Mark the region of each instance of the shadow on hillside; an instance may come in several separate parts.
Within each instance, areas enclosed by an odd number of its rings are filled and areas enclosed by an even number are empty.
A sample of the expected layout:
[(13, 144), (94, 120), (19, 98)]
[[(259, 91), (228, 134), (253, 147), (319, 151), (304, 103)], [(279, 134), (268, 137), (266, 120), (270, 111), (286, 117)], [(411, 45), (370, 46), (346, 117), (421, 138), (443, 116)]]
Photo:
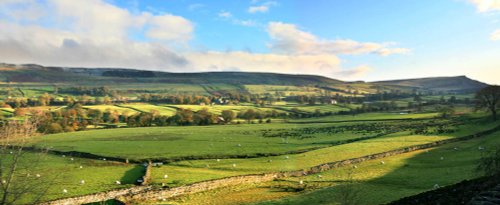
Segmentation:
[[(345, 183), (349, 188), (343, 185), (339, 185), (322, 189), (305, 194), (298, 197), (286, 198), (281, 200), (265, 202), (260, 204), (332, 204), (339, 203), (344, 204), (338, 199), (344, 196), (356, 195), (356, 204), (382, 204), (397, 200), (401, 198), (414, 195), (437, 188), (458, 183), (464, 180), (480, 177), (481, 173), (474, 172), (478, 162), (485, 152), (500, 145), (500, 131), (486, 136), (470, 140), (452, 143), (421, 152), (404, 160), (399, 161), (397, 158), (401, 155), (380, 159), (365, 162), (357, 165), (359, 169), (353, 169), (353, 175), (355, 176), (357, 172), (361, 174), (377, 174), (372, 172), (381, 169), (385, 166), (390, 166), (394, 164), (395, 168), (380, 176), (366, 181)], [(463, 204), (464, 196), (446, 196), (444, 202), (423, 202), (423, 204)], [(372, 169), (369, 173), (363, 173), (364, 169)], [(481, 120), (475, 123), (486, 123)], [(333, 172), (342, 172), (334, 169)]]
[(135, 184), (137, 180), (143, 176), (145, 172), (145, 170), (144, 166), (140, 165), (136, 165), (136, 166), (132, 168), (125, 172), (120, 181), (121, 181), (122, 184)]

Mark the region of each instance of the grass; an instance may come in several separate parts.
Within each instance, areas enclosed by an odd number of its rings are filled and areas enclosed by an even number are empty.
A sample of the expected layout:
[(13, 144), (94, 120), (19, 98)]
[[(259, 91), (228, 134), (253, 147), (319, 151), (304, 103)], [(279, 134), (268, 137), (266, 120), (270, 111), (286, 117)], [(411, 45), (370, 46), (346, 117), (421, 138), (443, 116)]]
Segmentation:
[(352, 189), (360, 193), (357, 197), (361, 204), (380, 204), (390, 202), (406, 196), (409, 196), (433, 189), (435, 184), (442, 186), (454, 184), (466, 179), (471, 179), (482, 175), (475, 171), (477, 164), (483, 153), (478, 147), (485, 147), (486, 150), (495, 148), (500, 145), (500, 131), (484, 138), (476, 139), (464, 142), (459, 142), (428, 150), (409, 153), (383, 159), (386, 164), (381, 164), (379, 160), (366, 162), (357, 165), (357, 170), (347, 167), (321, 173), (322, 178), (318, 178), (318, 175), (312, 175), (300, 179), (296, 178), (290, 179), (295, 181), (304, 180), (306, 184), (325, 186), (332, 186), (327, 188), (311, 192), (298, 197), (294, 197), (272, 202), (261, 203), (263, 204), (335, 204), (335, 199), (339, 194), (340, 187), (347, 186), (343, 182), (347, 180), (353, 180)]
[[(217, 204), (250, 204), (257, 203), (261, 205), (302, 204), (342, 204), (342, 193), (347, 191), (354, 194), (359, 204), (381, 204), (385, 203), (433, 189), (435, 184), (442, 186), (453, 184), (463, 180), (480, 176), (480, 174), (474, 171), (478, 161), (483, 152), (477, 149), (480, 146), (490, 150), (500, 145), (500, 131), (488, 136), (467, 141), (453, 143), (430, 149), (406, 153), (382, 159), (367, 161), (356, 165), (357, 169), (352, 166), (343, 167), (317, 174), (301, 177), (292, 177), (277, 181), (219, 189), (172, 199), (168, 202), (174, 204), (202, 204), (206, 203)], [(484, 122), (477, 122), (477, 124), (468, 125), (456, 134), (469, 134), (473, 128), (478, 126)], [(498, 123), (488, 123), (490, 124), (479, 129), (485, 129)], [(339, 152), (328, 152), (334, 156)], [(298, 183), (302, 180), (304, 185)], [(309, 160), (299, 160), (303, 162)], [(377, 152), (373, 149), (372, 153)]]
[(119, 107), (124, 108), (129, 108), (133, 110), (142, 112), (146, 112), (150, 113), (154, 111), (157, 111), (160, 115), (171, 116), (175, 115), (176, 111), (176, 109), (170, 107), (151, 105), (153, 104), (146, 104), (142, 103), (140, 104), (125, 104), (119, 105)]
[(310, 123), (319, 122), (327, 122), (350, 121), (356, 121), (379, 120), (387, 120), (410, 119), (416, 119), (429, 118), (433, 118), (439, 115), (439, 113), (432, 112), (430, 113), (404, 114), (396, 113), (366, 113), (354, 115), (335, 115), (323, 117), (313, 118), (298, 119), (294, 120), (290, 120), (290, 122)]
[(128, 108), (119, 107), (114, 105), (92, 105), (90, 106), (83, 106), (84, 108), (89, 109), (95, 109), (100, 110), (104, 112), (105, 111), (116, 111), (121, 114), (125, 114), (126, 113), (129, 115), (131, 115), (139, 113), (138, 111)]
[[(70, 156), (65, 157), (45, 154), (38, 154), (26, 152), (21, 159), (18, 167), (28, 167), (28, 169), (15, 172), (19, 175), (31, 174), (28, 180), (33, 180), (33, 184), (41, 180), (45, 181), (40, 186), (49, 186), (47, 194), (43, 197), (43, 201), (88, 194), (119, 188), (129, 187), (143, 174), (143, 168), (136, 165), (130, 165), (119, 163), (110, 162), (76, 158), (72, 161)], [(33, 196), (27, 196), (22, 199), (22, 204), (29, 204)], [(6, 164), (10, 164), (10, 157), (8, 153), (6, 156), (2, 156), (2, 161)], [(122, 185), (117, 185), (115, 181), (121, 181)], [(62, 193), (65, 188), (69, 193)], [(36, 178), (36, 174), (40, 174), (40, 178)], [(80, 180), (84, 180), (85, 184), (81, 184)]]
[(209, 156), (216, 157), (225, 157), (237, 155), (252, 155), (258, 153), (278, 153), (325, 146), (319, 142), (326, 142), (330, 143), (374, 134), (366, 133), (356, 133), (348, 132), (333, 136), (323, 133), (314, 134), (312, 138), (301, 139), (297, 138), (263, 137), (262, 130), (275, 130), (279, 131), (313, 127), (325, 127), (329, 124), (306, 125), (292, 124), (242, 124), (240, 125), (214, 126), (166, 127), (132, 128), (84, 131), (72, 133), (66, 133), (42, 136), (34, 143), (38, 146), (49, 146), (56, 150), (65, 151), (75, 151), (84, 152), (111, 157), (118, 157), (141, 160), (145, 159), (158, 158), (203, 157)]

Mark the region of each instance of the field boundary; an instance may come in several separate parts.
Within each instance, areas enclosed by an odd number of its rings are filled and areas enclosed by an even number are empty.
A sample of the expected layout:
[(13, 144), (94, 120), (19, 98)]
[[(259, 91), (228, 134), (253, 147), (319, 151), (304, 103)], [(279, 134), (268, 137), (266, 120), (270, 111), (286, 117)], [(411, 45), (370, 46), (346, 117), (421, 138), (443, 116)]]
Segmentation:
[[(76, 200), (80, 201), (85, 200), (85, 203), (98, 202), (113, 199), (130, 202), (138, 201), (159, 200), (170, 198), (187, 194), (191, 194), (215, 189), (225, 187), (243, 184), (268, 182), (277, 179), (287, 177), (299, 177), (324, 172), (336, 168), (359, 163), (370, 160), (378, 159), (430, 148), (456, 142), (465, 141), (481, 137), (500, 131), (500, 125), (491, 129), (466, 136), (454, 138), (423, 144), (410, 146), (394, 150), (349, 159), (326, 163), (303, 169), (293, 171), (289, 171), (261, 174), (255, 174), (235, 176), (205, 181), (195, 183), (173, 188), (154, 188), (150, 186), (143, 186), (133, 191), (128, 191), (134, 188), (125, 189), (110, 191), (114, 194), (103, 194), (104, 192), (83, 196), (63, 199), (42, 203), (44, 205), (58, 205), (73, 204)], [(109, 198), (113, 196), (115, 198)]]

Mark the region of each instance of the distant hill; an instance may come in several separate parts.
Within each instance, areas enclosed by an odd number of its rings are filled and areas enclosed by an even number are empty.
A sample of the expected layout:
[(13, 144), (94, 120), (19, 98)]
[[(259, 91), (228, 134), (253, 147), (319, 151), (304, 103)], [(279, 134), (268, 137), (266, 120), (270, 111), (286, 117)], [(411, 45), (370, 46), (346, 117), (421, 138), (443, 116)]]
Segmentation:
[(476, 91), (489, 85), (469, 78), (465, 76), (456, 76), (454, 77), (442, 77), (424, 78), (412, 79), (396, 80), (386, 81), (372, 82), (377, 85), (394, 86), (398, 86), (407, 87), (426, 90), (439, 91), (453, 92)]
[(98, 85), (107, 85), (139, 83), (184, 84), (220, 84), (243, 85), (249, 84), (258, 85), (281, 85), (310, 86), (342, 92), (349, 90), (359, 90), (365, 93), (373, 93), (382, 90), (392, 90), (396, 89), (406, 91), (410, 91), (414, 89), (432, 91), (455, 92), (471, 92), (487, 86), (487, 84), (470, 79), (464, 76), (450, 77), (440, 77), (386, 81), (372, 82), (348, 82), (315, 75), (300, 75), (269, 73), (241, 72), (212, 72), (190, 73), (176, 73), (115, 68), (78, 68), (46, 67), (33, 64), (17, 65), (0, 63), (0, 82), (25, 83), (62, 83), (76, 85), (85, 85), (89, 86)]

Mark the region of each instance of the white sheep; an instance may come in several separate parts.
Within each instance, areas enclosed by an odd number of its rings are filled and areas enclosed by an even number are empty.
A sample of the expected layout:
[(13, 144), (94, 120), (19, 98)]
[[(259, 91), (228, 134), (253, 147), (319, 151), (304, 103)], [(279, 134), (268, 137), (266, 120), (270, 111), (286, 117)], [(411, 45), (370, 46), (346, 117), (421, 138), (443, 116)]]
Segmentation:
[(42, 176), (40, 174), (36, 174), (36, 177), (39, 178)]
[(478, 150), (484, 150), (484, 147), (480, 146), (479, 145)]
[(444, 157), (440, 157), (440, 160), (444, 160)]
[(163, 178), (166, 179), (168, 178), (168, 175), (166, 173)]
[(232, 164), (232, 167), (236, 167), (236, 164)]
[(285, 156), (285, 159), (289, 159), (289, 156)]
[(383, 165), (386, 163), (383, 161), (379, 162)]
[(318, 178), (322, 178), (322, 175), (318, 175)]
[(299, 183), (301, 185), (305, 184), (304, 183), (303, 180), (300, 180)]
[(241, 144), (236, 145), (239, 147), (241, 147)]
[(74, 158), (70, 158), (71, 161), (74, 161)]
[(217, 163), (218, 162), (222, 161), (220, 159), (216, 159)]
[(117, 184), (115, 185), (121, 185), (121, 182), (119, 181), (114, 182)]
[(86, 181), (82, 180), (80, 182), (81, 185), (85, 184), (85, 182)]
[(437, 189), (441, 187), (437, 184), (435, 184), (434, 187), (434, 189)]
[(358, 168), (355, 164), (354, 167), (356, 170)]
[(80, 169), (84, 168), (82, 167), (84, 166), (79, 166)]
[(67, 189), (63, 189), (63, 193), (68, 193)]

